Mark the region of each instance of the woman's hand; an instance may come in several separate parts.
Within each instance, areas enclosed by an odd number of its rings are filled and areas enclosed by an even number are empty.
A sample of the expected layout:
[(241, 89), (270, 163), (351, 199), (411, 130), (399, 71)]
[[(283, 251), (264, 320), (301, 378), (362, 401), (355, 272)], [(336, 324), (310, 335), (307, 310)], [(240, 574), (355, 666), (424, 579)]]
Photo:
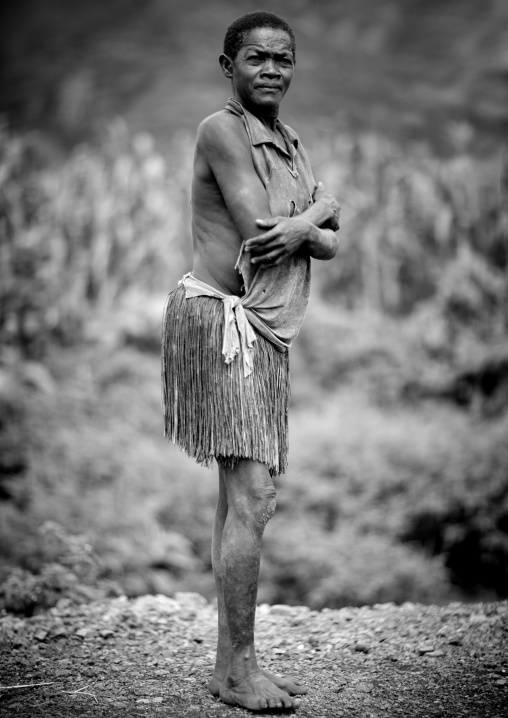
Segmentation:
[(336, 198), (325, 190), (322, 182), (318, 182), (317, 187), (314, 192), (313, 195), (314, 204), (319, 203), (325, 206), (328, 216), (328, 221), (326, 222), (326, 226), (334, 231), (338, 231), (339, 227), (340, 211), (340, 206)]
[(316, 227), (309, 222), (298, 217), (289, 218), (277, 216), (272, 218), (262, 219), (257, 219), (256, 223), (259, 227), (268, 230), (264, 233), (251, 238), (245, 242), (244, 251), (250, 253), (252, 263), (261, 266), (272, 266), (277, 265), (304, 247), (317, 231)]

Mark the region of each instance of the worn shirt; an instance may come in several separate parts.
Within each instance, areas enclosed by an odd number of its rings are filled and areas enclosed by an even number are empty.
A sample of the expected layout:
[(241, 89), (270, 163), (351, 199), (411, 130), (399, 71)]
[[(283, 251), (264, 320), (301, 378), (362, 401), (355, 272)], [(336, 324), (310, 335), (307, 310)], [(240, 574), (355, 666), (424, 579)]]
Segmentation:
[[(271, 216), (291, 217), (300, 214), (313, 203), (313, 194), (316, 187), (309, 162), (296, 133), (277, 119), (277, 128), (284, 139), (284, 145), (277, 143), (267, 132), (261, 121), (234, 100), (229, 98), (225, 108), (242, 119), (251, 145), (253, 165), (267, 193)], [(277, 266), (261, 267), (251, 263), (249, 254), (244, 252), (242, 246), (236, 266), (241, 274), (244, 282), (244, 293), (242, 300), (285, 346), (289, 346), (298, 333), (304, 318), (310, 290), (310, 256), (304, 252), (297, 252)]]
[[(226, 295), (189, 274), (182, 279), (187, 298), (204, 295), (214, 296), (223, 300), (225, 308), (225, 323), (223, 353), (226, 363), (232, 361), (238, 353), (242, 353), (245, 377), (252, 373), (252, 349), (255, 337), (250, 324), (282, 351), (287, 349), (299, 332), (306, 310), (310, 289), (310, 256), (303, 251), (295, 253), (278, 265), (266, 267), (252, 264), (250, 255), (244, 251), (244, 242), (235, 266), (242, 275), (244, 292), (241, 297)], [(289, 217), (298, 215), (313, 203), (313, 196), (316, 186), (308, 159), (295, 132), (278, 120), (276, 124), (284, 143), (279, 142), (269, 135), (260, 120), (244, 108), (239, 102), (230, 98), (225, 109), (241, 118), (250, 142), (253, 165), (267, 193), (271, 216)]]

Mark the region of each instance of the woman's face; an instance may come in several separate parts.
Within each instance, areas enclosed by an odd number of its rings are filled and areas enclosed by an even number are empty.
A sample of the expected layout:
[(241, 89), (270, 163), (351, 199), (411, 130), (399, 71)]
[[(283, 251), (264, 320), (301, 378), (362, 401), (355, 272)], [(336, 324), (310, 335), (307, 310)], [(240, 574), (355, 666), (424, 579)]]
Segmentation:
[(221, 61), (224, 73), (232, 79), (234, 96), (245, 108), (257, 115), (277, 115), (280, 103), (291, 83), (294, 71), (294, 61), (291, 38), (286, 32), (280, 29), (261, 27), (249, 31), (241, 48), (233, 61), (223, 55)]

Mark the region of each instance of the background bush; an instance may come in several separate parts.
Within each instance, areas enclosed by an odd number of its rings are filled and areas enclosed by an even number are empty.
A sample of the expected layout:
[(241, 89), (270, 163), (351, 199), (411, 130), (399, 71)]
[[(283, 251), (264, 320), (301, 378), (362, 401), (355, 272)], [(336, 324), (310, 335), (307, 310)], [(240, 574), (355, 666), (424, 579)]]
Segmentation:
[[(442, 602), (454, 597), (508, 596), (508, 411), (508, 224), (506, 168), (500, 159), (477, 159), (460, 147), (449, 158), (438, 158), (419, 144), (402, 150), (387, 139), (372, 134), (336, 135), (331, 147), (328, 140), (309, 148), (318, 175), (343, 204), (342, 245), (338, 261), (314, 264), (314, 289), (307, 319), (292, 352), (291, 470), (278, 483), (278, 514), (267, 530), (259, 600), (308, 604), (315, 607), (411, 600)], [(131, 136), (117, 121), (98, 144), (83, 144), (61, 157), (37, 134), (0, 133), (0, 300), (0, 540), (3, 562), (2, 606), (27, 614), (67, 596), (73, 599), (106, 595), (115, 581), (130, 594), (190, 589), (213, 595), (209, 543), (217, 480), (163, 440), (159, 388), (159, 328), (165, 294), (190, 267), (189, 202), (192, 138), (181, 133), (163, 152), (147, 134)], [(79, 564), (74, 534), (86, 535), (98, 562)], [(42, 548), (40, 530), (48, 523), (62, 545), (56, 553)]]

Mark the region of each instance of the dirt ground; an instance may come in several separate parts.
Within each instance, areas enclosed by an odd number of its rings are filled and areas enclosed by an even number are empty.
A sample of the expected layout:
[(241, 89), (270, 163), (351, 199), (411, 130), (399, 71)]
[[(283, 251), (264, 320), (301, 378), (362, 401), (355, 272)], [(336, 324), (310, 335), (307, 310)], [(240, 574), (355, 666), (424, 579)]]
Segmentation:
[[(508, 715), (508, 601), (478, 604), (453, 603), (442, 607), (408, 604), (312, 611), (305, 607), (259, 605), (257, 619), (257, 637), (260, 662), (278, 673), (296, 676), (310, 687), (295, 714), (301, 718), (364, 718), (421, 716), (427, 718), (500, 718)], [(223, 718), (248, 712), (219, 702), (207, 693), (206, 684), (213, 664), (217, 609), (198, 594), (176, 594), (174, 599), (161, 596), (146, 596), (135, 599), (121, 598), (76, 606), (65, 600), (49, 612), (26, 619), (5, 615), (0, 618), (0, 712), (1, 716), (87, 717), (164, 716), (168, 718)]]

